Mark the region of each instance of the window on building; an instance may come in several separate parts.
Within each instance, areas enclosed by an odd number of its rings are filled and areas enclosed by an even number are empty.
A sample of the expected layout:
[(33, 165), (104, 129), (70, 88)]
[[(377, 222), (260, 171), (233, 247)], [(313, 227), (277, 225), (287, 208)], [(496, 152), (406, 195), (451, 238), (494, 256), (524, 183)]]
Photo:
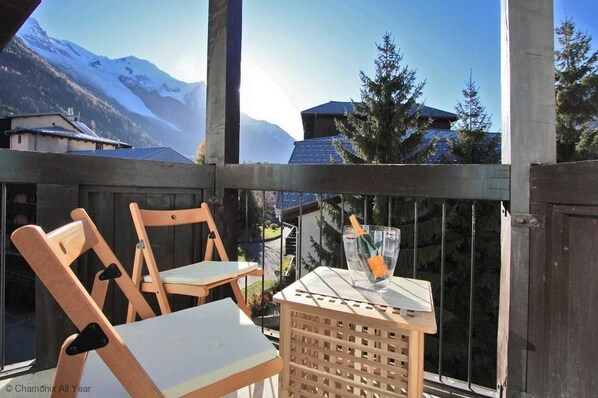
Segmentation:
[(103, 144), (99, 143), (96, 143), (96, 150), (102, 150), (103, 148)]
[(22, 140), (22, 139), (21, 135), (18, 135), (17, 138), (17, 143), (20, 144), (21, 144)]

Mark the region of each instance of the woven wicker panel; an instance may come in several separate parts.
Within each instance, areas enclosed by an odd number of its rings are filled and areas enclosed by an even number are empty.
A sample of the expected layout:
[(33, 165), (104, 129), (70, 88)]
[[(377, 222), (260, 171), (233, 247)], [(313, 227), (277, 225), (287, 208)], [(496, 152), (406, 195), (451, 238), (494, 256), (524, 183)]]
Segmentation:
[(315, 315), (293, 309), (291, 313), (290, 364), (289, 394), (294, 397), (344, 397), (351, 396), (374, 397), (406, 397), (408, 388), (409, 344), (409, 331), (395, 328), (373, 327), (365, 327), (348, 318), (333, 318), (329, 316)]

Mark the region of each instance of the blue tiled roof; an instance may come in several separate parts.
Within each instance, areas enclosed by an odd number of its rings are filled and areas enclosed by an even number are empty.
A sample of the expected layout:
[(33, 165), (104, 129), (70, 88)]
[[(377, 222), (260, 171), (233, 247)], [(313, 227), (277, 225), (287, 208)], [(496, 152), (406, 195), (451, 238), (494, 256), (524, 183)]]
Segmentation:
[(151, 148), (128, 148), (122, 149), (102, 150), (80, 151), (70, 151), (67, 153), (72, 154), (91, 156), (107, 157), (112, 158), (129, 159), (146, 160), (167, 162), (180, 163), (186, 163), (193, 164), (194, 162), (169, 147), (153, 147)]
[[(335, 140), (342, 142), (342, 146), (354, 153), (355, 152), (350, 143), (344, 136), (340, 136), (325, 137), (305, 140), (296, 142), (294, 150), (288, 164), (322, 164), (343, 163), (333, 144)], [(426, 131), (424, 145), (435, 137), (438, 139), (435, 153), (428, 163), (439, 163), (443, 156), (449, 154), (448, 139), (457, 139), (457, 132), (452, 130), (434, 129)], [(304, 206), (313, 203), (317, 200), (317, 194), (313, 193), (303, 193), (302, 199), (299, 192), (285, 192), (283, 196), (283, 211), (299, 207), (300, 203)], [(277, 208), (281, 208), (281, 203), (280, 195), (277, 195)], [(495, 137), (498, 133), (489, 134)], [(501, 151), (499, 146), (496, 151)]]
[(330, 101), (330, 102), (313, 107), (303, 111), (301, 113), (327, 114), (336, 115), (341, 115), (345, 113), (345, 111), (349, 113), (354, 113), (354, 108), (352, 102)]
[(83, 122), (77, 121), (70, 121), (71, 123), (76, 125), (79, 130), (85, 134), (86, 134), (93, 137), (99, 137), (98, 135), (85, 124)]
[(342, 163), (342, 159), (336, 151), (333, 141), (338, 141), (342, 143), (343, 147), (354, 153), (354, 151), (350, 143), (344, 136), (338, 135), (311, 139), (295, 142), (295, 146), (288, 163), (291, 164), (319, 164)]
[[(304, 140), (295, 142), (295, 146), (288, 163), (291, 164), (322, 164), (343, 163), (342, 159), (337, 152), (333, 143), (335, 141), (340, 141), (343, 147), (354, 153), (354, 151), (349, 141), (343, 135), (338, 135)], [(300, 203), (307, 204), (317, 201), (317, 194), (313, 193), (303, 193), (302, 199), (299, 192), (285, 192), (283, 196), (283, 203), (284, 209), (298, 207)], [(277, 195), (277, 208), (280, 208), (281, 202), (280, 195)]]
[[(342, 115), (346, 112), (353, 114), (355, 111), (352, 102), (330, 101), (330, 102), (310, 108), (301, 112), (303, 114), (315, 114), (338, 115)], [(438, 119), (448, 119), (456, 121), (457, 119), (457, 115), (453, 113), (437, 109), (429, 106), (422, 105), (421, 115), (424, 117), (430, 117)]]

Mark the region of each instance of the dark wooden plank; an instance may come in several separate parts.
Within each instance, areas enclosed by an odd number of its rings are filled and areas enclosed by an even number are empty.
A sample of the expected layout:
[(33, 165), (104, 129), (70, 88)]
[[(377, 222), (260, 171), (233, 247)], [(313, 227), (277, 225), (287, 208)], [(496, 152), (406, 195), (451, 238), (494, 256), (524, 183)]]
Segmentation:
[[(598, 332), (598, 299), (597, 288), (598, 272), (595, 265), (598, 257), (598, 207), (566, 206), (546, 206), (549, 210), (545, 213), (551, 215), (545, 226), (544, 247), (544, 273), (541, 269), (541, 257), (532, 255), (538, 250), (531, 250), (530, 301), (535, 304), (530, 307), (529, 328), (530, 344), (527, 391), (534, 396), (558, 397), (563, 396), (594, 396), (598, 387), (594, 373), (598, 354), (596, 339)], [(536, 243), (534, 237), (541, 239), (541, 233), (533, 232), (532, 243)], [(541, 214), (540, 204), (533, 208)]]
[[(208, 39), (206, 118), (206, 164), (222, 165), (239, 163), (240, 82), (241, 72), (242, 4), (242, 0), (209, 0)], [(206, 193), (222, 206), (215, 206), (212, 210), (226, 249), (229, 256), (236, 256), (237, 238), (237, 196), (236, 191), (227, 190), (221, 178), (216, 178), (213, 190)], [(220, 288), (214, 295), (227, 294)]]
[(597, 393), (595, 372), (598, 359), (596, 336), (598, 335), (596, 305), (596, 288), (598, 281), (595, 261), (590, 260), (598, 258), (598, 219), (594, 218), (573, 216), (569, 218), (569, 240), (567, 249), (569, 256), (568, 279), (568, 299), (567, 312), (568, 316), (567, 329), (567, 352), (568, 358), (565, 375), (566, 385), (566, 395), (571, 396), (589, 396)]
[(529, 344), (527, 368), (528, 377), (527, 392), (536, 397), (546, 396), (544, 378), (546, 371), (545, 361), (547, 360), (545, 354), (548, 346), (549, 336), (547, 336), (548, 322), (545, 318), (548, 302), (548, 296), (550, 291), (547, 286), (546, 273), (548, 264), (546, 259), (550, 257), (551, 249), (547, 244), (550, 240), (552, 225), (552, 207), (544, 204), (532, 203), (531, 208), (532, 214), (544, 216), (545, 222), (544, 228), (535, 228), (530, 231), (530, 277), (529, 300), (530, 304), (529, 313)]
[(243, 165), (227, 165), (217, 171), (218, 176), (225, 188), (283, 191), (314, 192), (347, 194), (388, 195), (415, 197), (465, 199), (509, 200), (509, 182), (510, 174), (508, 165), (267, 165)]
[(566, 368), (568, 360), (568, 351), (566, 331), (566, 324), (568, 320), (567, 306), (568, 284), (568, 257), (563, 249), (568, 245), (568, 222), (561, 212), (553, 212), (553, 232), (551, 241), (552, 251), (551, 265), (548, 269), (547, 277), (550, 293), (548, 299), (548, 312), (549, 322), (547, 326), (550, 331), (550, 341), (547, 354), (546, 362), (548, 373), (546, 378), (547, 386), (547, 396), (566, 396)]
[(590, 161), (531, 166), (531, 197), (533, 201), (540, 202), (558, 204), (569, 204), (598, 205), (598, 160)]
[(240, 88), (241, 68), (242, 7), (242, 0), (209, 0), (208, 36), (207, 77), (206, 110), (206, 164), (222, 165), (226, 163), (239, 163)]
[[(135, 230), (129, 208), (130, 202), (137, 202), (142, 209), (146, 206), (146, 194), (124, 193), (119, 193), (115, 195), (114, 204), (114, 213), (103, 215), (103, 217), (114, 217), (114, 241), (113, 250), (127, 272), (131, 275), (136, 246), (139, 240)], [(115, 324), (120, 324), (126, 322), (126, 314), (128, 302), (120, 289), (115, 288), (113, 297), (114, 302), (113, 311), (113, 316)], [(145, 296), (149, 303), (154, 305), (154, 310), (158, 309), (154, 294), (149, 294)]]
[(137, 187), (194, 188), (213, 187), (214, 167), (206, 165), (198, 165), (122, 159), (115, 159), (87, 156), (21, 151), (16, 151), (0, 149), (0, 181), (20, 183), (75, 184)]
[[(199, 236), (194, 235), (195, 225), (182, 225), (174, 227), (174, 266), (178, 267), (194, 263), (200, 261), (200, 248)], [(199, 202), (196, 195), (176, 195), (174, 198), (174, 209), (186, 209), (199, 206)], [(174, 303), (173, 310), (179, 310), (191, 307), (197, 304), (197, 299), (189, 296), (177, 295), (174, 299)]]
[(554, 88), (554, 39), (553, 2), (545, 0), (503, 1), (501, 24), (502, 71), (501, 94), (503, 100), (502, 127), (502, 161), (511, 165), (510, 180), (509, 211), (505, 211), (502, 223), (501, 246), (501, 279), (498, 342), (497, 378), (504, 396), (518, 396), (526, 391), (528, 380), (527, 367), (528, 341), (528, 312), (531, 304), (529, 300), (530, 250), (529, 231), (526, 227), (511, 225), (511, 216), (530, 213), (530, 165), (536, 163), (556, 163), (555, 107)]
[[(225, 189), (221, 206), (210, 206), (226, 252), (230, 260), (237, 260), (238, 256), (238, 227), (237, 223), (238, 201), (238, 191)], [(212, 289), (210, 299), (215, 300), (230, 297), (235, 300), (231, 287), (228, 283), (227, 285)], [(210, 232), (204, 229), (204, 235)], [(217, 252), (213, 255), (217, 256)]]
[[(85, 206), (82, 199), (81, 204), (87, 211), (96, 226), (110, 247), (114, 249), (115, 226), (114, 221), (114, 194), (110, 192), (81, 192), (81, 196), (86, 195)], [(79, 275), (80, 279), (85, 278), (86, 287), (90, 292), (93, 285), (95, 274), (103, 268), (101, 261), (93, 252), (84, 257), (86, 268), (79, 267)], [(103, 310), (108, 319), (112, 322), (114, 321), (114, 283), (110, 283), (108, 289)]]
[[(35, 370), (41, 370), (51, 368), (56, 366), (60, 348), (65, 338), (76, 331), (69, 319), (41, 282), (36, 277), (36, 355)], [(78, 206), (78, 187), (74, 185), (50, 184), (37, 184), (37, 222), (46, 232), (50, 231), (71, 221), (70, 216), (70, 211)]]
[[(165, 271), (175, 267), (175, 242), (174, 227), (156, 227), (147, 229), (148, 235), (159, 271)], [(158, 210), (169, 210), (174, 209), (174, 195), (152, 194), (148, 194), (145, 209)], [(169, 295), (168, 298), (171, 309), (174, 307), (173, 295)]]

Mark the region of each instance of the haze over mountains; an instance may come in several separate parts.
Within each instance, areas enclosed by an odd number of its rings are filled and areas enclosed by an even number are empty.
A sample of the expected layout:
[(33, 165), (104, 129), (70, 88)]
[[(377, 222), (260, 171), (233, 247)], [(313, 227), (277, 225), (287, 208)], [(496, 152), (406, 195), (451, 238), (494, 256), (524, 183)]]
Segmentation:
[[(158, 145), (169, 146), (189, 157), (193, 157), (196, 149), (205, 133), (205, 103), (206, 87), (204, 82), (188, 83), (177, 80), (148, 61), (131, 56), (115, 59), (97, 55), (72, 42), (50, 38), (34, 19), (30, 18), (17, 34), (17, 38), (0, 56), (0, 97), (5, 101), (0, 104), (0, 115), (10, 112), (15, 113), (56, 112), (71, 107), (80, 115), (82, 121), (95, 128), (98, 134), (139, 146)], [(241, 162), (256, 162), (287, 163), (293, 148), (293, 139), (276, 125), (241, 114)]]

